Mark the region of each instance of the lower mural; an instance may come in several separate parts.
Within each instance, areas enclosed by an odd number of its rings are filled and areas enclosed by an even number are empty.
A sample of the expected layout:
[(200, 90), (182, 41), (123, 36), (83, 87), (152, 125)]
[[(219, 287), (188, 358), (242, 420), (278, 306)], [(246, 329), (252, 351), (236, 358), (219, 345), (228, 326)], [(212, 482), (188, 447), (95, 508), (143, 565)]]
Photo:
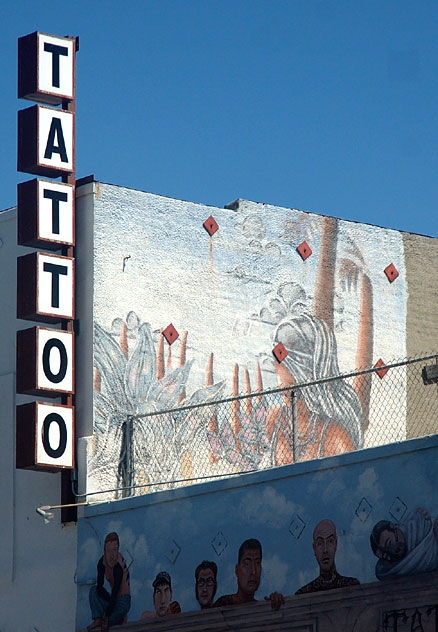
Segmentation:
[[(375, 525), (370, 537), (371, 548), (379, 560), (376, 569), (376, 576), (383, 580), (382, 563), (386, 563), (387, 576), (396, 565), (398, 575), (438, 570), (438, 516), (433, 522), (426, 509), (418, 508), (408, 519), (405, 524), (397, 526), (387, 521), (381, 521)], [(110, 626), (126, 623), (131, 604), (129, 571), (126, 562), (119, 551), (119, 536), (115, 531), (106, 535), (103, 554), (97, 564), (97, 583), (90, 588), (89, 599), (92, 621), (86, 628), (87, 632), (106, 632)], [(218, 567), (214, 561), (203, 560), (196, 568), (194, 574), (194, 589), (200, 609), (234, 606), (255, 602), (262, 574), (262, 546), (259, 540), (250, 537), (240, 545), (235, 566), (236, 588), (234, 593), (216, 597), (218, 586)], [(324, 519), (315, 526), (313, 533), (313, 550), (319, 569), (319, 576), (296, 591), (295, 595), (318, 592), (359, 585), (359, 579), (340, 575), (336, 569), (335, 558), (338, 542), (335, 524), (329, 519)], [(159, 571), (151, 584), (154, 610), (145, 610), (141, 615), (141, 619), (155, 619), (180, 613), (182, 607), (173, 597), (171, 576), (166, 570)], [(269, 601), (272, 609), (277, 610), (284, 604), (284, 595), (275, 591), (264, 597), (264, 601)], [(411, 559), (421, 560), (418, 566), (405, 565), (404, 570), (400, 568), (400, 562), (411, 554)], [(396, 613), (386, 614), (386, 624)], [(405, 530), (414, 524), (413, 529)]]
[[(435, 490), (438, 448), (417, 453), (414, 444), (425, 440), (404, 443), (409, 448), (394, 457), (395, 447), (372, 448), (361, 455), (345, 455), (298, 466), (286, 466), (270, 472), (249, 474), (238, 480), (219, 481), (112, 502), (104, 511), (80, 519), (78, 550), (78, 628), (103, 632), (113, 625), (176, 616), (181, 612), (238, 606), (264, 600), (275, 610), (283, 608), (286, 598), (339, 589), (348, 589), (378, 581), (386, 584), (397, 579), (438, 571), (438, 507)], [(403, 629), (401, 611), (387, 609), (384, 630)], [(395, 473), (403, 482), (394, 494)], [(396, 615), (399, 627), (390, 627)], [(419, 618), (414, 609), (407, 617)], [(433, 603), (429, 615), (433, 616)]]

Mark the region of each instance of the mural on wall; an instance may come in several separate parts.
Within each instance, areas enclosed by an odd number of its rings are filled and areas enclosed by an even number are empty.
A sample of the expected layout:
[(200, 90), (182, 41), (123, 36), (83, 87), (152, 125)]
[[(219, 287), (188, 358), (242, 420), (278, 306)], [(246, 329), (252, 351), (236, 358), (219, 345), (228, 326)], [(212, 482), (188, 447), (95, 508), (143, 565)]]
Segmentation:
[[(205, 432), (201, 417), (186, 411), (162, 414), (157, 417), (133, 417), (146, 413), (164, 411), (175, 408), (181, 401), (185, 404), (207, 403), (217, 398), (224, 388), (223, 382), (199, 388), (189, 397), (185, 398), (185, 389), (192, 362), (186, 362), (185, 355), (186, 334), (182, 339), (177, 367), (172, 370), (170, 358), (165, 366), (164, 359), (164, 339), (160, 336), (157, 351), (154, 346), (149, 323), (140, 323), (136, 314), (130, 313), (125, 322), (120, 319), (114, 321), (113, 327), (119, 340), (95, 324), (95, 452), (90, 464), (91, 472), (110, 487), (126, 488), (136, 484), (143, 485), (149, 481), (178, 479), (193, 472), (184, 469), (184, 460), (190, 458), (190, 450), (199, 445), (199, 435)], [(128, 352), (128, 336), (134, 340), (134, 348), (130, 356)]]
[(160, 618), (168, 615), (177, 614), (182, 611), (177, 601), (172, 600), (173, 595), (172, 591), (171, 576), (165, 571), (160, 571), (155, 578), (152, 584), (153, 592), (153, 599), (155, 610), (151, 611), (147, 610), (142, 613), (141, 619), (147, 619)]
[[(94, 436), (89, 448), (88, 490), (118, 488), (118, 496), (148, 491), (148, 485), (254, 470), (346, 452), (376, 443), (378, 433), (372, 407), (372, 375), (363, 373), (352, 381), (317, 382), (324, 378), (372, 366), (378, 357), (404, 357), (406, 284), (400, 278), (396, 287), (389, 284), (382, 271), (391, 256), (403, 269), (402, 238), (393, 231), (390, 238), (374, 227), (360, 226), (293, 210), (246, 203), (240, 214), (215, 208), (215, 214), (221, 214), (219, 231), (209, 238), (199, 221), (211, 208), (122, 190), (126, 198), (116, 199), (110, 188), (103, 188), (95, 219), (97, 249), (94, 348), (95, 380), (94, 413)], [(296, 391), (293, 403), (287, 390), (275, 401), (265, 395), (213, 405), (219, 399), (311, 382), (316, 384)], [(394, 439), (404, 438), (405, 408), (401, 398), (397, 398), (399, 408), (388, 413), (395, 425)], [(170, 345), (163, 339), (162, 330), (172, 321), (180, 332), (178, 340)], [(271, 349), (281, 342), (288, 352), (282, 363), (275, 359)], [(116, 238), (108, 245), (106, 226), (111, 210), (115, 215), (111, 230)], [(308, 250), (305, 257), (299, 255), (296, 247), (305, 242)], [(163, 216), (167, 217), (166, 240), (161, 238)], [(375, 239), (375, 250), (368, 252), (370, 239)], [(203, 403), (211, 405), (204, 409), (189, 407)], [(106, 219), (100, 231), (99, 212)], [(388, 322), (394, 337), (388, 342)]]
[(370, 537), (370, 543), (374, 554), (379, 558), (376, 567), (376, 577), (381, 580), (419, 573), (432, 571), (438, 569), (438, 515), (433, 521), (427, 510), (423, 508), (418, 508), (399, 524), (395, 524), (388, 520), (380, 520), (374, 527)]
[(335, 562), (335, 556), (337, 548), (337, 538), (336, 527), (333, 521), (329, 519), (324, 519), (315, 526), (313, 533), (313, 540), (312, 544), (315, 557), (319, 567), (319, 573), (318, 577), (296, 591), (296, 594), (303, 594), (357, 585), (360, 583), (356, 578), (343, 576), (337, 572)]
[[(106, 535), (104, 542), (104, 552), (97, 565), (97, 575), (96, 584), (90, 588), (89, 597), (90, 606), (93, 622), (87, 627), (88, 631), (94, 630), (98, 632), (107, 632), (109, 626), (121, 624), (127, 621), (127, 617), (131, 604), (129, 569), (119, 550), (120, 545), (118, 533), (112, 532)], [(104, 585), (106, 580), (111, 592), (108, 592)]]
[[(286, 598), (337, 589), (354, 590), (357, 585), (438, 571), (438, 507), (435, 501), (436, 450), (410, 450), (395, 455), (386, 447), (353, 463), (338, 458), (321, 469), (301, 467), (298, 476), (293, 468), (250, 474), (235, 481), (219, 481), (194, 487), (123, 500), (115, 513), (105, 506), (79, 521), (77, 585), (78, 589), (78, 626), (101, 624), (91, 604), (101, 577), (96, 559), (114, 530), (120, 539), (120, 549), (113, 559), (129, 567), (131, 604), (128, 616), (129, 621), (175, 615), (181, 612), (236, 606), (262, 600), (269, 602), (274, 610), (282, 607)], [(109, 594), (113, 590), (113, 601), (119, 596), (105, 571)], [(102, 619), (112, 615), (105, 610)], [(429, 509), (423, 509), (428, 499)]]

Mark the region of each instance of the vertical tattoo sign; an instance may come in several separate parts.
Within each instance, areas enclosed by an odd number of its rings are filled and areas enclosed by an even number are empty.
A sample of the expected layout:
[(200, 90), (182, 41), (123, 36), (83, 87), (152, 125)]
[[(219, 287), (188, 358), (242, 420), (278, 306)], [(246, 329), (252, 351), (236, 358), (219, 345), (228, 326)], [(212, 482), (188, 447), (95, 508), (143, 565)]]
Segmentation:
[(18, 112), (18, 137), (17, 170), (51, 179), (36, 178), (17, 185), (17, 241), (19, 245), (40, 249), (17, 258), (17, 318), (49, 324), (54, 328), (37, 326), (17, 331), (16, 393), (47, 398), (62, 398), (63, 403), (33, 402), (16, 406), (16, 466), (20, 468), (50, 471), (75, 468), (75, 412), (73, 403), (75, 372), (74, 359), (75, 275), (75, 74), (78, 38), (57, 36), (36, 32), (18, 39), (18, 97), (38, 103)]

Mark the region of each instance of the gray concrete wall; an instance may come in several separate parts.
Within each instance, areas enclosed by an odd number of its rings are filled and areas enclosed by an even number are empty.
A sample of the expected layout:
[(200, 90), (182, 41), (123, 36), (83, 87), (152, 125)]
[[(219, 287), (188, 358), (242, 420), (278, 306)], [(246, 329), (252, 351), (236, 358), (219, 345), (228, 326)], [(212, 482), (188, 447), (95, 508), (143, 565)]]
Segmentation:
[(31, 327), (34, 323), (16, 320), (16, 259), (32, 250), (17, 245), (16, 228), (16, 209), (11, 209), (0, 213), (0, 423), (2, 433), (0, 444), (0, 505), (1, 527), (0, 552), (0, 632), (25, 632), (37, 630), (47, 632), (58, 629), (54, 621), (63, 622), (66, 630), (74, 630), (76, 596), (73, 588), (76, 562), (76, 525), (61, 526), (59, 511), (55, 511), (53, 521), (46, 525), (41, 517), (36, 512), (36, 508), (42, 505), (60, 504), (60, 474), (29, 471), (15, 469), (15, 406), (32, 399), (15, 393), (15, 350), (16, 330)]

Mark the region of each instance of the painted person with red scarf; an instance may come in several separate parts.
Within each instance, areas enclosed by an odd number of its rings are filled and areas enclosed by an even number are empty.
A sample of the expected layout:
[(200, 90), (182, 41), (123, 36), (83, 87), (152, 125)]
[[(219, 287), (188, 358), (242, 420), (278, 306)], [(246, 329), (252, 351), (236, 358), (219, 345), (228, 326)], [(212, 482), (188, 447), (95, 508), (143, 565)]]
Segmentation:
[[(87, 628), (87, 632), (106, 632), (110, 626), (124, 623), (131, 604), (129, 571), (125, 561), (119, 551), (119, 538), (117, 533), (111, 532), (106, 537), (104, 543), (104, 554), (99, 560), (97, 566), (97, 585), (90, 587), (89, 600), (93, 621)], [(107, 591), (104, 585), (106, 580), (111, 592)]]

